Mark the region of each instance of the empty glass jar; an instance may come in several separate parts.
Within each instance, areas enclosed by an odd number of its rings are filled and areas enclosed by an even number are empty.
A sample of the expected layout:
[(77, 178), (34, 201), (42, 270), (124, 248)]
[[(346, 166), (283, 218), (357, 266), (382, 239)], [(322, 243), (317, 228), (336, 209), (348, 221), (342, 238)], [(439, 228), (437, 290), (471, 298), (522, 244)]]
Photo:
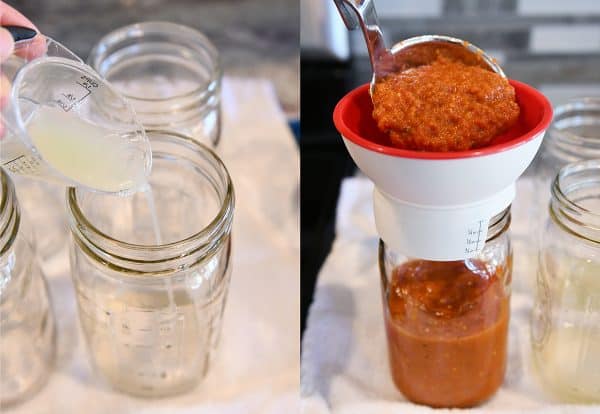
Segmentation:
[(384, 242), (380, 241), (379, 256), (384, 314), (388, 343), (389, 362), (393, 381), (398, 389), (411, 401), (435, 407), (469, 407), (482, 403), (495, 393), (503, 381), (506, 366), (510, 292), (512, 268), (512, 253), (508, 230), (510, 223), (510, 207), (491, 219), (484, 248), (477, 257), (458, 261), (442, 262), (410, 258), (389, 249)]
[(199, 141), (215, 147), (220, 139), (221, 124), (220, 95), (222, 74), (217, 51), (210, 41), (201, 33), (189, 27), (167, 22), (145, 22), (120, 28), (103, 37), (90, 53), (88, 62), (120, 92), (132, 103), (140, 120), (145, 127), (173, 131), (188, 135)]
[(600, 160), (591, 160), (570, 164), (562, 169), (553, 182), (549, 216), (543, 232), (539, 262), (536, 296), (531, 327), (534, 360), (541, 379), (556, 394), (568, 400), (583, 402), (600, 402)]
[(73, 188), (67, 191), (68, 214), (73, 238), (71, 250), (71, 269), (78, 301), (80, 318), (90, 354), (97, 371), (115, 388), (139, 396), (164, 396), (182, 392), (194, 386), (206, 373), (218, 343), (231, 270), (231, 229), (234, 206), (234, 195), (231, 180), (223, 163), (211, 150), (188, 137), (173, 133), (148, 130), (153, 156), (153, 165), (148, 189), (128, 197), (89, 192)]
[(538, 182), (536, 199), (532, 204), (532, 221), (540, 229), (547, 217), (550, 188), (554, 179), (562, 167), (568, 164), (582, 160), (600, 158), (600, 98), (582, 97), (573, 99), (555, 109), (553, 121), (542, 145), (538, 159), (534, 162)]
[(46, 282), (38, 263), (32, 234), (21, 214), (13, 185), (7, 174), (0, 168), (0, 408), (22, 401), (40, 388), (44, 384), (50, 373), (54, 362), (56, 347), (56, 338), (55, 323)]

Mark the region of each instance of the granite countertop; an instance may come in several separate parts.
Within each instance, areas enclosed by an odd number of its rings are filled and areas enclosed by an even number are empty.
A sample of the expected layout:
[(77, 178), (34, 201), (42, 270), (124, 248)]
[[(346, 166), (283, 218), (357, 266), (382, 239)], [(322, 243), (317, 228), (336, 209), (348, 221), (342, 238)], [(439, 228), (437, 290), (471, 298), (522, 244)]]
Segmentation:
[(289, 117), (299, 118), (299, 5), (297, 0), (99, 0), (92, 1), (78, 0), (8, 0), (7, 3), (18, 9), (32, 20), (42, 32), (64, 44), (80, 56), (85, 59), (93, 46), (103, 35), (122, 26), (140, 21), (163, 20), (188, 25), (205, 33), (213, 42), (219, 50), (226, 75), (267, 78), (274, 82), (282, 106)]

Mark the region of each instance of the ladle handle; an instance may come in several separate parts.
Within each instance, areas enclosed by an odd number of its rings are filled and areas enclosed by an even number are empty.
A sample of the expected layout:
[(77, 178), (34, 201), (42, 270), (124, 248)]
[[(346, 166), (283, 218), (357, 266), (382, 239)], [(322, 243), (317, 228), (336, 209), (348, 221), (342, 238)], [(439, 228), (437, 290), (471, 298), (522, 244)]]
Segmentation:
[(37, 31), (33, 29), (21, 26), (7, 25), (0, 26), (9, 31), (15, 42), (27, 41), (33, 38), (37, 35)]
[(377, 74), (387, 72), (387, 68), (383, 69), (387, 66), (391, 57), (390, 51), (386, 48), (382, 31), (379, 25), (377, 14), (373, 0), (334, 0), (340, 14), (348, 30), (353, 30), (360, 26), (363, 32), (368, 50), (373, 71)]
[(344, 0), (333, 0), (348, 30), (352, 30), (356, 29), (359, 25), (359, 17), (356, 15), (359, 14), (355, 7), (348, 4), (346, 4), (351, 2)]

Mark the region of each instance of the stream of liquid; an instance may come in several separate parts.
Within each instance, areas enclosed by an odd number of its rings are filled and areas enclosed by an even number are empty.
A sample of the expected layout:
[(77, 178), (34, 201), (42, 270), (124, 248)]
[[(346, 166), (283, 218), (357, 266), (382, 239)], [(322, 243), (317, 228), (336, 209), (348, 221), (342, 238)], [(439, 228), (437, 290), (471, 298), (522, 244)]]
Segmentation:
[[(147, 204), (150, 212), (154, 236), (156, 245), (161, 246), (163, 243), (163, 238), (161, 232), (157, 214), (155, 200), (151, 185), (148, 181), (142, 188), (141, 192), (142, 191), (146, 199)], [(174, 312), (176, 310), (176, 306), (173, 289), (172, 282), (170, 278), (166, 278), (165, 283), (169, 300), (169, 310)]]
[[(153, 192), (150, 183), (147, 183), (143, 188), (145, 196), (151, 216), (154, 234), (157, 245), (162, 245), (163, 242), (156, 210), (156, 206)], [(177, 310), (172, 282), (170, 278), (166, 278), (165, 281), (169, 302), (169, 311), (175, 313)], [(196, 320), (198, 322), (202, 320), (202, 315), (200, 314), (200, 310), (195, 302), (194, 294), (190, 287), (186, 285), (186, 292), (195, 314)]]

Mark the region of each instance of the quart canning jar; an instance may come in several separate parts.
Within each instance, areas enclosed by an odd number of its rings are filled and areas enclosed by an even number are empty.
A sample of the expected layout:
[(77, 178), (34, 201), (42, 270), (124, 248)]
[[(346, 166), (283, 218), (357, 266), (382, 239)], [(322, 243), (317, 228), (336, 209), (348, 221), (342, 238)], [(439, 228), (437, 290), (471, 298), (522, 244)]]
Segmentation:
[(555, 108), (554, 117), (540, 151), (539, 157), (534, 164), (538, 182), (537, 189), (537, 195), (532, 212), (534, 219), (539, 227), (543, 226), (547, 216), (550, 188), (554, 179), (561, 168), (570, 163), (583, 160), (600, 158), (600, 98), (586, 97), (579, 97)]
[(73, 188), (67, 190), (68, 215), (73, 239), (71, 250), (71, 269), (76, 291), (81, 323), (95, 368), (115, 389), (139, 396), (164, 396), (189, 390), (205, 375), (217, 346), (230, 278), (231, 230), (234, 207), (234, 192), (226, 167), (209, 148), (187, 137), (174, 133), (148, 130), (147, 134), (152, 145), (153, 161), (149, 190), (126, 197), (84, 191)]
[(548, 220), (543, 231), (539, 261), (536, 298), (532, 317), (531, 332), (534, 360), (540, 377), (546, 386), (564, 399), (581, 402), (600, 402), (600, 160), (589, 160), (571, 164), (560, 170), (552, 185)]
[(56, 342), (55, 322), (46, 281), (37, 261), (35, 248), (31, 231), (21, 214), (13, 185), (6, 173), (0, 167), (0, 408), (20, 402), (42, 387), (51, 372), (55, 358)]
[(487, 234), (487, 240), (481, 253), (476, 257), (458, 261), (440, 262), (410, 258), (392, 250), (380, 240), (379, 257), (384, 314), (388, 343), (389, 362), (393, 381), (406, 398), (414, 402), (435, 407), (469, 407), (482, 403), (494, 394), (503, 381), (507, 358), (507, 342), (512, 264), (511, 242), (507, 231), (510, 224), (510, 207), (491, 219)]
[(108, 34), (99, 41), (90, 54), (88, 62), (95, 69), (132, 103), (140, 120), (145, 127), (173, 131), (188, 135), (199, 141), (215, 147), (220, 141), (221, 121), (220, 98), (222, 72), (217, 51), (211, 42), (201, 33), (189, 27), (167, 22), (144, 22), (123, 27)]

